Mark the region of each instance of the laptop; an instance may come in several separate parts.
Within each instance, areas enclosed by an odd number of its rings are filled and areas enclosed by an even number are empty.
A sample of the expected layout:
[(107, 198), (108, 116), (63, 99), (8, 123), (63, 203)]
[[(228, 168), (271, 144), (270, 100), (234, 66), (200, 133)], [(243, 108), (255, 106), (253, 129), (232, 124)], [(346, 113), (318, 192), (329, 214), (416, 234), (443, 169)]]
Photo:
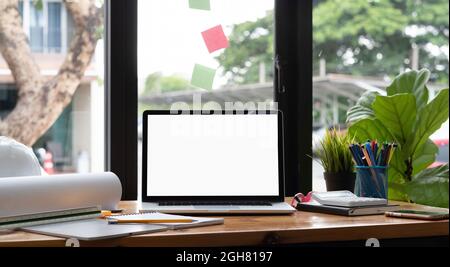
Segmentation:
[(155, 211), (178, 214), (288, 214), (294, 212), (294, 208), (284, 202), (283, 120), (281, 111), (194, 111), (145, 111), (143, 115), (142, 196), (142, 205), (139, 211)]

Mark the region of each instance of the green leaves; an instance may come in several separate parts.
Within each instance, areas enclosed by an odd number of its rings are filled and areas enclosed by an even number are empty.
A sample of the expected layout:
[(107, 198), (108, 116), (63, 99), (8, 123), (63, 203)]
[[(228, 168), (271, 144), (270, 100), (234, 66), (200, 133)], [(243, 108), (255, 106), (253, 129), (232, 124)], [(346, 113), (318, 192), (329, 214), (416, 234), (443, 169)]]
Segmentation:
[(394, 140), (394, 138), (388, 129), (377, 119), (363, 119), (348, 129), (351, 136), (355, 136), (355, 141), (360, 142), (364, 142), (367, 140), (376, 140), (374, 139), (383, 140)]
[(33, 0), (32, 3), (37, 10), (42, 11), (43, 9), (43, 1), (41, 0)]
[(273, 11), (268, 11), (265, 17), (252, 21), (248, 21), (233, 25), (231, 34), (228, 36), (230, 44), (228, 48), (224, 50), (215, 58), (220, 64), (223, 69), (224, 77), (228, 77), (228, 84), (248, 84), (259, 82), (260, 66), (261, 63), (265, 64), (266, 70), (266, 78), (273, 77), (273, 68), (269, 67), (273, 65), (274, 49), (273, 50), (274, 30)]
[(352, 155), (350, 151), (349, 146), (353, 141), (350, 135), (341, 133), (335, 129), (327, 130), (324, 139), (320, 143), (320, 147), (317, 152), (320, 162), (324, 169), (328, 173), (342, 173), (340, 172), (352, 173), (354, 169), (354, 164), (352, 159)]
[(416, 100), (416, 104), (419, 111), (428, 103), (429, 93), (426, 84), (430, 77), (430, 72), (425, 69), (418, 71), (409, 71), (401, 74), (395, 78), (391, 85), (387, 87), (387, 93), (391, 96), (396, 94), (409, 93), (413, 94)]
[(145, 83), (144, 94), (151, 94), (165, 92), (170, 92), (184, 90), (193, 89), (188, 80), (187, 80), (181, 76), (176, 74), (168, 76), (164, 76), (161, 72), (155, 72), (151, 74), (146, 77)]
[(389, 174), (389, 198), (399, 200), (410, 200), (418, 203), (448, 207), (449, 198), (448, 191), (448, 167), (436, 169), (427, 169), (435, 160), (439, 148), (428, 138), (448, 119), (449, 89), (444, 89), (428, 104), (428, 91), (426, 84), (430, 76), (429, 70), (407, 72), (398, 76), (387, 89), (388, 96), (382, 96), (378, 94), (370, 93), (363, 95), (356, 105), (348, 111), (348, 121), (352, 124), (349, 129), (349, 133), (355, 136), (355, 140), (361, 142), (368, 139), (382, 141), (396, 141), (399, 146), (395, 152), (390, 163)]
[[(314, 70), (316, 74), (319, 70), (319, 59), (326, 60), (327, 73), (337, 73), (362, 76), (381, 76), (395, 74), (398, 70), (410, 67), (410, 62), (404, 59), (410, 58), (411, 44), (416, 43), (420, 48), (431, 44), (437, 47), (448, 46), (448, 34), (449, 24), (448, 13), (449, 9), (448, 0), (419, 1), (385, 0), (353, 0), (349, 1), (335, 0), (325, 0), (323, 1), (314, 1), (313, 16), (313, 28)], [(243, 22), (232, 26), (232, 32), (229, 37), (230, 41), (230, 47), (224, 50), (221, 55), (216, 57), (224, 71), (230, 78), (230, 83), (249, 83), (258, 82), (259, 62), (265, 62), (268, 77), (273, 78), (273, 70), (269, 66), (273, 63), (274, 17), (271, 11), (267, 15), (256, 20)], [(440, 83), (447, 84), (449, 68), (446, 53), (438, 53), (433, 49), (420, 49), (420, 65), (430, 67), (434, 75), (434, 79)], [(419, 35), (404, 34), (409, 28), (419, 27), (428, 30), (421, 31)], [(346, 51), (351, 52), (353, 61), (349, 64)]]
[(374, 113), (372, 109), (372, 105), (375, 100), (376, 96), (380, 94), (379, 93), (374, 91), (367, 91), (369, 92), (364, 93), (357, 102), (355, 106), (349, 109), (347, 113), (347, 122), (355, 122), (363, 119), (370, 118), (374, 118)]
[(431, 165), (434, 162), (439, 149), (438, 148), (436, 144), (429, 139), (427, 141), (422, 147), (421, 151), (416, 151), (418, 152), (414, 154), (413, 163), (413, 175), (417, 174), (418, 172), (419, 171), (424, 169)]
[(393, 96), (377, 96), (375, 101), (373, 104), (373, 109), (375, 113), (375, 117), (383, 123), (391, 132), (394, 136), (396, 141), (403, 144), (409, 138), (412, 133), (413, 126), (416, 119), (416, 103), (414, 95), (410, 94), (398, 94)]
[(429, 205), (448, 208), (449, 186), (449, 168), (448, 164), (433, 168), (426, 169), (416, 176), (414, 177), (412, 182), (408, 183), (405, 188), (408, 195), (411, 200), (417, 203), (425, 203)]
[(411, 149), (410, 153), (414, 155), (422, 146), (435, 131), (439, 129), (444, 122), (448, 119), (449, 107), (449, 88), (440, 91), (440, 93), (428, 104), (423, 108), (422, 112), (418, 115), (418, 120), (415, 126), (414, 133), (411, 143)]

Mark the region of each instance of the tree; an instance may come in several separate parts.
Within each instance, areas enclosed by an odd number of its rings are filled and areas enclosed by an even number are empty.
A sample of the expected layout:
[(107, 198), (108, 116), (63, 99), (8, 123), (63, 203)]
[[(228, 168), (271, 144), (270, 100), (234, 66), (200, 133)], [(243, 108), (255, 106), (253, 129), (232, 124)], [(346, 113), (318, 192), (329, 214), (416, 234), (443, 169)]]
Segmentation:
[(266, 66), (267, 76), (273, 78), (273, 35), (274, 30), (273, 23), (273, 11), (269, 11), (266, 16), (256, 21), (250, 21), (235, 25), (229, 38), (229, 46), (223, 53), (216, 57), (220, 64), (223, 68), (225, 73), (229, 76), (229, 83), (236, 84), (245, 84), (258, 82), (259, 78), (259, 70), (261, 62)]
[(362, 75), (379, 76), (387, 74), (393, 76), (407, 68), (411, 67), (411, 52), (414, 45), (420, 49), (420, 67), (426, 67), (436, 74), (433, 78), (442, 82), (448, 82), (448, 59), (442, 60), (443, 54), (435, 55), (427, 47), (432, 45), (441, 47), (448, 44), (449, 28), (448, 9), (448, 1), (442, 0), (429, 1), (411, 0), (382, 0), (378, 1), (358, 0), (347, 1), (329, 0), (318, 1), (314, 10), (314, 56), (326, 59), (329, 70), (335, 72)]
[[(420, 0), (381, 0), (377, 1), (365, 0), (315, 0), (313, 13), (314, 61), (314, 68), (317, 72), (319, 65), (319, 59), (325, 59), (328, 72), (356, 75), (379, 76), (389, 75), (393, 77), (405, 69), (411, 67), (411, 52), (414, 46), (418, 46), (420, 53), (419, 60), (420, 68), (429, 68), (434, 75), (431, 80), (447, 83), (449, 70), (448, 55), (449, 20), (448, 14), (449, 8), (447, 0), (424, 1)], [(246, 83), (257, 82), (257, 63), (263, 61), (270, 67), (273, 63), (273, 12), (264, 17), (255, 21), (234, 25), (230, 38), (230, 46), (217, 59), (229, 77), (229, 83)], [(439, 50), (447, 50), (447, 55), (442, 52), (435, 52)]]
[(187, 90), (191, 88), (189, 81), (180, 75), (176, 75), (164, 76), (160, 72), (156, 72), (147, 76), (145, 83), (144, 94), (168, 92)]
[(97, 31), (103, 25), (103, 13), (101, 7), (97, 7), (94, 0), (64, 0), (65, 6), (73, 19), (76, 30), (67, 55), (56, 76), (47, 80), (42, 77), (38, 66), (32, 55), (28, 39), (22, 28), (21, 19), (18, 8), (18, 0), (0, 0), (0, 52), (8, 65), (16, 84), (18, 92), (18, 100), (16, 106), (4, 120), (0, 120), (0, 135), (5, 135), (29, 146), (33, 145), (39, 137), (43, 135), (52, 125), (71, 101), (72, 97), (80, 83), (86, 69), (89, 65), (95, 50), (96, 44), (100, 36)]

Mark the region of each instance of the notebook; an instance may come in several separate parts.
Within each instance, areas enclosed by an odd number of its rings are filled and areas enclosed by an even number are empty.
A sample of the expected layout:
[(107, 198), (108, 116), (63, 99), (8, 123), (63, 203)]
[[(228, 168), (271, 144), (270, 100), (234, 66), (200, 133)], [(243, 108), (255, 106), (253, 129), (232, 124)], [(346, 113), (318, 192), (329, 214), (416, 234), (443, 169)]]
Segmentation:
[(325, 213), (338, 215), (349, 216), (375, 215), (382, 214), (387, 211), (391, 211), (400, 210), (399, 205), (390, 204), (386, 205), (375, 206), (353, 207), (341, 207), (337, 206), (323, 205), (315, 201), (300, 203), (297, 204), (297, 210), (311, 212)]
[(157, 212), (151, 211), (149, 212), (145, 212), (130, 214), (118, 215), (108, 216), (108, 218), (113, 219), (122, 220), (120, 219), (129, 220), (151, 220), (156, 219), (154, 220), (175, 219), (190, 219), (194, 222), (182, 223), (158, 223), (152, 225), (158, 225), (167, 227), (170, 229), (179, 229), (197, 227), (202, 226), (222, 224), (224, 223), (224, 218), (204, 217), (195, 217), (178, 215), (174, 215)]

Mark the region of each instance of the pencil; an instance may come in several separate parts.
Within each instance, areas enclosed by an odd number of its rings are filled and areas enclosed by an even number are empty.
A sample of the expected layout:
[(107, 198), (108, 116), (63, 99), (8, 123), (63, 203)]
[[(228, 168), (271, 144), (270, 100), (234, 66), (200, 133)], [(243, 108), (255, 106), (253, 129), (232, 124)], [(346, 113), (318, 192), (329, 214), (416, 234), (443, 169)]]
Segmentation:
[(196, 220), (190, 219), (139, 219), (135, 220), (131, 219), (130, 220), (124, 219), (119, 219), (121, 220), (115, 219), (108, 219), (108, 223), (111, 224), (133, 223), (155, 223), (153, 224), (162, 223), (191, 223), (195, 221)]
[(388, 164), (389, 164), (393, 156), (394, 151), (397, 146), (395, 143), (392, 143), (391, 146), (391, 148), (387, 163)]
[(368, 164), (368, 166), (372, 174), (372, 180), (374, 180), (376, 185), (378, 189), (380, 189), (380, 185), (378, 183), (377, 175), (372, 166), (374, 166), (369, 156), (369, 153), (365, 148), (363, 144), (361, 147)]
[(372, 166), (372, 163), (368, 153), (363, 145), (362, 147), (361, 145), (361, 149), (367, 162), (368, 166)]

